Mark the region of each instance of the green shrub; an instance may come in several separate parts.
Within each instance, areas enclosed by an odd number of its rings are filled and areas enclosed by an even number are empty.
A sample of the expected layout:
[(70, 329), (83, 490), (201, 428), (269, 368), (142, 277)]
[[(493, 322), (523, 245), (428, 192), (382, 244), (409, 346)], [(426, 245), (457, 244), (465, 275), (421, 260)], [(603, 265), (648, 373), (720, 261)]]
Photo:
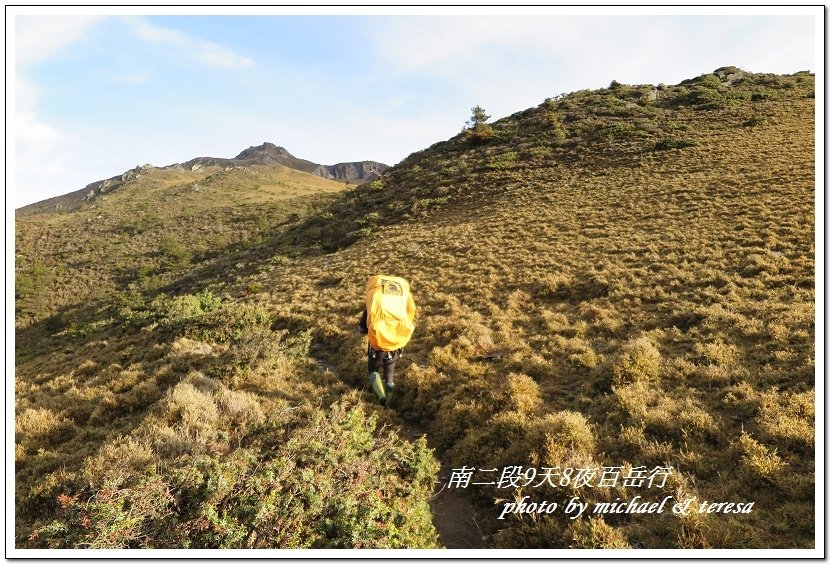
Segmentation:
[(528, 160), (544, 160), (552, 156), (553, 152), (549, 147), (539, 146), (535, 147), (532, 147), (526, 150), (524, 154), (524, 158)]
[(346, 239), (351, 242), (367, 237), (371, 234), (373, 230), (369, 227), (365, 227), (346, 233)]
[(241, 303), (227, 303), (203, 311), (201, 304), (198, 309), (201, 313), (189, 318), (186, 323), (182, 323), (171, 327), (176, 333), (199, 341), (225, 343), (231, 343), (239, 340), (245, 331), (271, 327), (272, 321), (272, 314), (260, 305)]
[(158, 313), (163, 324), (174, 324), (188, 321), (207, 314), (218, 309), (222, 300), (206, 289), (197, 294), (185, 294), (169, 298), (163, 295), (151, 305)]
[(628, 138), (647, 137), (649, 133), (640, 129), (634, 124), (629, 122), (616, 122), (604, 127), (600, 132), (605, 136), (614, 139), (623, 139)]
[(367, 214), (362, 218), (357, 222), (362, 225), (375, 224), (380, 220), (381, 216), (379, 212), (371, 212)]
[(136, 272), (137, 277), (140, 279), (145, 279), (150, 277), (155, 274), (155, 266), (151, 264), (144, 264), (139, 266)]
[(543, 111), (542, 115), (544, 119), (544, 124), (546, 127), (546, 135), (555, 143), (560, 143), (567, 138), (567, 131), (563, 123), (562, 118), (558, 111), (551, 109)]
[(38, 314), (48, 309), (50, 300), (49, 291), (56, 279), (54, 270), (41, 263), (35, 263), (28, 272), (22, 269), (16, 269), (15, 286), (15, 304), (17, 311), (21, 313)]
[(427, 198), (419, 199), (415, 201), (412, 207), (412, 211), (426, 210), (446, 203), (450, 200), (450, 196), (441, 196), (443, 197)]
[[(378, 429), (376, 419), (361, 408), (340, 403), (326, 413), (305, 405), (303, 410), (276, 411), (267, 421), (255, 424), (244, 446), (223, 456), (185, 452), (168, 458), (163, 465), (153, 465), (154, 455), (133, 438), (103, 449), (78, 483), (63, 485), (70, 490), (58, 495), (55, 517), (28, 537), (31, 548), (436, 548), (438, 540), (427, 501), (439, 468), (423, 439), (408, 444), (394, 434)], [(194, 378), (169, 397), (169, 409), (180, 419), (172, 425), (212, 426), (217, 436), (233, 422), (186, 411), (192, 408), (224, 405), (227, 399), (220, 386), (212, 391), (198, 389), (205, 383)]]
[(753, 91), (751, 94), (751, 101), (762, 101), (775, 100), (779, 98), (779, 94), (775, 91), (770, 89), (760, 89), (762, 90)]
[(503, 170), (516, 167), (518, 163), (518, 154), (514, 151), (509, 151), (504, 153), (490, 157), (485, 161), (484, 165), (487, 169), (494, 170)]
[(741, 101), (750, 97), (749, 92), (724, 85), (713, 73), (696, 79), (691, 87), (674, 99), (673, 104), (683, 106), (690, 106), (698, 109), (713, 110), (737, 106)]
[(44, 321), (44, 325), (47, 330), (48, 331), (53, 334), (61, 332), (68, 327), (70, 323), (65, 314), (54, 314), (47, 317)]
[(185, 247), (179, 239), (173, 235), (166, 234), (161, 237), (159, 244), (159, 248), (162, 255), (166, 258), (169, 265), (173, 267), (183, 267), (188, 265), (191, 261), (192, 257), (192, 253), (189, 249)]

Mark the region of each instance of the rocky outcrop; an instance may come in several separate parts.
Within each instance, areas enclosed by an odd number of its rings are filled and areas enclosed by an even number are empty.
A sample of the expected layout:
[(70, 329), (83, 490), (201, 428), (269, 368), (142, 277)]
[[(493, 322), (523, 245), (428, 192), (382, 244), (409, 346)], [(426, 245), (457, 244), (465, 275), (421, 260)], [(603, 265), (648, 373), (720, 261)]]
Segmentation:
[(296, 159), (284, 148), (273, 144), (273, 143), (266, 142), (259, 146), (252, 146), (244, 150), (235, 157), (235, 160), (243, 161), (246, 160), (252, 160), (256, 161), (260, 164), (283, 164), (282, 160)]
[(325, 178), (343, 181), (356, 181), (363, 182), (372, 180), (379, 177), (383, 172), (389, 168), (387, 165), (373, 161), (363, 161), (361, 162), (341, 163), (334, 165), (319, 165), (312, 173)]
[(24, 206), (15, 211), (16, 215), (28, 215), (61, 211), (71, 211), (77, 208), (85, 202), (92, 200), (140, 178), (144, 175), (151, 174), (155, 169), (154, 165), (146, 164), (129, 170), (123, 173), (104, 180), (97, 181), (89, 184), (80, 190)]
[(281, 164), (291, 168), (333, 180), (365, 182), (379, 177), (389, 166), (379, 162), (371, 161), (348, 162), (331, 165), (322, 165), (295, 157), (284, 148), (265, 141), (262, 145), (249, 147), (234, 158), (240, 164)]

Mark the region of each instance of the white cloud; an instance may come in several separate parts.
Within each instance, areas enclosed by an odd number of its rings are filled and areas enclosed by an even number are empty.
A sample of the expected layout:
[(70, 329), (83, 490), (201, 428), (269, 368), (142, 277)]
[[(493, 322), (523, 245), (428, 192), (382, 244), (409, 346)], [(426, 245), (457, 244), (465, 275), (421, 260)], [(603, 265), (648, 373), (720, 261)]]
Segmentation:
[[(75, 16), (16, 16), (15, 21), (14, 50), (15, 70), (14, 121), (15, 177), (15, 207), (79, 189), (88, 183), (123, 171), (136, 164), (131, 160), (138, 154), (158, 153), (157, 141), (152, 147), (129, 147), (113, 142), (113, 131), (104, 132), (68, 130), (43, 118), (39, 109), (39, 88), (29, 77), (28, 70), (35, 65), (57, 55), (71, 44), (84, 41), (92, 27), (106, 18)], [(140, 40), (165, 47), (168, 52), (214, 67), (233, 68), (252, 66), (253, 61), (225, 47), (178, 31), (153, 24), (141, 17), (121, 19)], [(140, 70), (111, 75), (112, 80), (133, 85), (143, 84), (153, 78), (150, 72)]]
[(503, 37), (504, 28), (500, 30), (498, 19), (490, 17), (474, 18), (452, 16), (448, 17), (408, 17), (392, 19), (384, 23), (384, 28), (374, 31), (373, 36), (377, 39), (378, 54), (381, 59), (392, 63), (392, 70), (402, 74), (424, 69), (440, 73), (448, 62), (470, 59), (476, 57), (483, 46), (497, 38)]
[(176, 48), (177, 52), (184, 56), (212, 66), (231, 68), (236, 67), (248, 67), (254, 64), (252, 59), (237, 54), (225, 47), (187, 34), (183, 32), (153, 24), (141, 17), (134, 17), (125, 19), (137, 37), (154, 44), (165, 45)]
[(106, 18), (102, 16), (15, 16), (15, 60), (18, 67), (34, 63), (52, 56), (68, 45), (82, 39), (90, 27)]
[[(64, 171), (63, 165), (66, 161), (62, 156), (61, 146), (64, 139), (58, 129), (39, 118), (36, 113), (38, 93), (37, 88), (18, 75), (15, 82), (14, 142), (15, 146), (15, 177), (17, 186), (24, 185), (28, 187), (28, 194), (15, 193), (15, 207), (46, 198), (51, 195), (48, 184), (61, 176)], [(32, 180), (39, 184), (34, 186)]]
[(634, 84), (653, 83), (675, 83), (731, 64), (751, 71), (784, 73), (813, 68), (812, 18), (751, 17), (577, 16), (449, 16), (445, 17), (403, 17), (386, 20), (382, 29), (373, 31), (376, 54), (392, 74), (424, 76), (423, 83), (438, 76), (472, 104), (481, 104), (495, 117), (501, 117), (539, 103), (546, 97), (581, 89), (607, 86), (611, 80)]
[(91, 27), (105, 19), (104, 17), (70, 16), (16, 16), (14, 38), (15, 82), (14, 115), (15, 183), (22, 191), (15, 191), (15, 207), (55, 195), (57, 187), (60, 194), (77, 188), (64, 189), (65, 183), (73, 178), (69, 150), (75, 141), (58, 127), (45, 121), (38, 113), (39, 90), (25, 75), (27, 68), (56, 55), (68, 46), (84, 39)]
[(41, 143), (51, 141), (58, 137), (56, 130), (47, 124), (40, 121), (35, 114), (35, 110), (37, 99), (37, 89), (18, 75), (15, 82), (15, 134), (18, 140), (24, 143)]

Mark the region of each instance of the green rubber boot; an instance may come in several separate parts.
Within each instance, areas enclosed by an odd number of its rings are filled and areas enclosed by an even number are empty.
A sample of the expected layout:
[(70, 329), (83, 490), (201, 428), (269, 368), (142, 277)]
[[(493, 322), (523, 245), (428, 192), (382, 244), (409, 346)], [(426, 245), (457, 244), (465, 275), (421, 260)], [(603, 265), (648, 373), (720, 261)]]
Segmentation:
[(383, 380), (378, 372), (373, 372), (369, 374), (369, 381), (373, 390), (378, 398), (379, 402), (384, 403), (386, 402), (386, 395), (383, 383)]
[(387, 383), (386, 392), (386, 400), (385, 404), (387, 407), (391, 405), (393, 398), (396, 394), (395, 393), (397, 389), (394, 383)]

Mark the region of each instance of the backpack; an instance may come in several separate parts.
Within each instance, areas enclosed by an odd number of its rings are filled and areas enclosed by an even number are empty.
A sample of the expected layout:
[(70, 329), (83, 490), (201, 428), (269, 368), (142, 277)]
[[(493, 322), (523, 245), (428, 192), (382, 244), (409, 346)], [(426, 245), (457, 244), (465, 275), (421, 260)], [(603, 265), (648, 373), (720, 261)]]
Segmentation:
[(378, 275), (368, 278), (365, 295), (368, 335), (370, 346), (376, 350), (383, 351), (394, 351), (403, 348), (409, 341), (414, 330), (414, 320), (416, 309), (414, 301), (411, 295), (408, 282), (404, 278), (382, 275)]

